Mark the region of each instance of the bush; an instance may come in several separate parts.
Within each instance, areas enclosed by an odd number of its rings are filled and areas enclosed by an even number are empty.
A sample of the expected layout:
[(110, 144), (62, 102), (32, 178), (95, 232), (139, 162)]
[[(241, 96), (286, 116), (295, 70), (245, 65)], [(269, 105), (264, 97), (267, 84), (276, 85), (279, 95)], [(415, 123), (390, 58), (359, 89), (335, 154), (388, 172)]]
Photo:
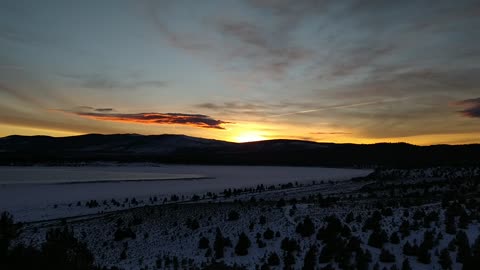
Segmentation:
[(399, 244), (400, 242), (400, 240), (398, 234), (399, 233), (393, 232), (390, 237), (390, 242), (393, 244)]
[(382, 248), (379, 258), (380, 262), (389, 263), (395, 262), (395, 255), (391, 253), (391, 252), (387, 250)]
[(457, 262), (464, 263), (466, 259), (470, 257), (471, 255), (471, 250), (468, 237), (467, 237), (466, 233), (462, 230), (460, 230), (457, 234), (455, 238), (455, 242), (458, 247), (457, 258)]
[(441, 253), (440, 251), (439, 259), (438, 261), (442, 268), (443, 269), (448, 270), (446, 269), (451, 269), (452, 263), (451, 257), (450, 256), (450, 252), (446, 249), (442, 249)]
[(431, 255), (428, 249), (425, 247), (420, 246), (418, 249), (417, 254), (417, 261), (424, 264), (430, 264), (431, 262)]
[(43, 269), (90, 269), (94, 268), (94, 257), (85, 244), (78, 241), (74, 236), (72, 231), (66, 227), (63, 229), (54, 229), (47, 232), (46, 237), (46, 242), (42, 245), (41, 252), (41, 257), (43, 262), (43, 266), (38, 268)]
[(201, 237), (199, 241), (198, 248), (201, 249), (205, 249), (209, 248), (209, 240), (205, 237)]
[(264, 239), (269, 240), (273, 239), (274, 237), (274, 233), (269, 227), (264, 233), (263, 235)]
[(192, 219), (188, 218), (185, 224), (187, 228), (192, 229), (190, 230), (195, 230), (199, 228), (200, 226), (200, 225), (197, 219)]
[(316, 252), (316, 248), (315, 246), (311, 246), (305, 255), (302, 270), (314, 270), (316, 265), (316, 256), (317, 258)]
[(232, 210), (228, 213), (228, 217), (227, 220), (230, 221), (234, 221), (238, 220), (240, 216), (239, 213), (233, 210)]
[(115, 241), (119, 241), (123, 240), (127, 238), (135, 239), (136, 238), (136, 234), (133, 232), (131, 228), (129, 228), (123, 229), (119, 228), (115, 231), (114, 235), (114, 239)]
[(406, 258), (405, 258), (402, 264), (402, 266), (401, 270), (412, 270), (412, 268), (411, 268), (409, 260)]
[(290, 239), (287, 237), (283, 239), (281, 243), (281, 249), (287, 252), (291, 252), (299, 250), (299, 247), (297, 241), (294, 239)]
[(314, 234), (315, 230), (315, 225), (308, 215), (307, 217), (305, 217), (304, 221), (299, 223), (296, 228), (296, 232), (300, 234), (303, 237), (308, 237)]
[(264, 216), (260, 216), (259, 220), (259, 224), (261, 225), (265, 225), (266, 223), (266, 217)]
[(272, 254), (271, 252), (267, 260), (268, 265), (273, 266), (278, 266), (280, 263), (280, 259), (278, 255), (274, 252)]
[(295, 257), (292, 252), (288, 252), (284, 254), (283, 263), (284, 261), (285, 268), (289, 269), (288, 268), (288, 266), (294, 265), (295, 263)]
[(368, 245), (378, 248), (382, 248), (385, 243), (387, 242), (388, 238), (388, 237), (385, 231), (383, 230), (379, 231), (373, 231), (370, 236), (368, 240)]
[(403, 254), (409, 256), (415, 256), (417, 253), (418, 247), (415, 245), (412, 246), (408, 240), (404, 245), (403, 248)]

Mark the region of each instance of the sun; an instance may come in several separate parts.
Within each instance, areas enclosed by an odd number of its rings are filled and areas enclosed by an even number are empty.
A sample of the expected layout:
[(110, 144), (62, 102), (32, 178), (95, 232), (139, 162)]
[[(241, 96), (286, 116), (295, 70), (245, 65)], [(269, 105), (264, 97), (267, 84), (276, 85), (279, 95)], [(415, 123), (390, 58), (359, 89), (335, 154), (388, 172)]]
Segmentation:
[(241, 133), (233, 139), (237, 142), (241, 143), (245, 142), (249, 142), (265, 140), (267, 139), (260, 134), (255, 132), (245, 132)]

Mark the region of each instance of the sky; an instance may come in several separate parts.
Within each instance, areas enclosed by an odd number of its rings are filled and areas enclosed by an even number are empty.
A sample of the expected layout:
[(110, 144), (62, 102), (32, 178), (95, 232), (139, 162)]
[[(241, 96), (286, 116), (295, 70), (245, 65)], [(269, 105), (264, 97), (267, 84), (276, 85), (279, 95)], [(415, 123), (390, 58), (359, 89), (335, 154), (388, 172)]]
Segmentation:
[(480, 1), (378, 1), (264, 0), (172, 1), (122, 0), (42, 1), (2, 0), (0, 4), (0, 137), (14, 134), (64, 136), (92, 133), (180, 134), (238, 142), (265, 139), (293, 139), (345, 143), (405, 142), (422, 145), (480, 143)]

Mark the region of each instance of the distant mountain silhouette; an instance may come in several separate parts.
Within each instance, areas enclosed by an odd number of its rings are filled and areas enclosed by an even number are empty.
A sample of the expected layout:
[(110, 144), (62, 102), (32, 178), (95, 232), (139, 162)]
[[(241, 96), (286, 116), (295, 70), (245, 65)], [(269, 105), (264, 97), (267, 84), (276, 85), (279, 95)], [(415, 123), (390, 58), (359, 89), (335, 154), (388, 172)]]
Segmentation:
[(106, 161), (125, 162), (148, 162), (198, 164), (228, 164), (261, 165), (327, 166), (370, 167), (376, 166), (401, 167), (446, 166), (480, 165), (480, 144), (464, 145), (449, 145), (417, 146), (404, 143), (382, 143), (366, 145), (358, 144), (345, 144), (323, 143), (295, 140), (272, 140), (244, 143), (236, 143), (192, 137), (183, 135), (154, 135), (120, 134), (107, 135), (93, 134), (78, 136), (64, 137), (34, 136), (20, 136), (16, 135), (0, 138), (0, 164), (22, 164), (80, 162)]

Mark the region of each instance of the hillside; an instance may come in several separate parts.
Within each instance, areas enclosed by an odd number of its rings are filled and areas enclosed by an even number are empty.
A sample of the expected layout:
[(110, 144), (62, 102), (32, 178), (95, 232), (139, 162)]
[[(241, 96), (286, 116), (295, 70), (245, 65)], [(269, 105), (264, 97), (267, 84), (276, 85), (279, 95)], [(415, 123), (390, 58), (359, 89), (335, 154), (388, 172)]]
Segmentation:
[(244, 143), (236, 143), (178, 135), (157, 135), (115, 134), (111, 135), (89, 134), (80, 136), (62, 137), (34, 136), (9, 136), (0, 139), (0, 165), (19, 164), (89, 162), (100, 161), (123, 162), (149, 162), (195, 164), (291, 165), (322, 166), (341, 166), (372, 167), (377, 166), (400, 167), (444, 166), (479, 165), (480, 145), (445, 145), (419, 146), (402, 143), (383, 143), (366, 145), (358, 144), (344, 144), (322, 143), (294, 140), (272, 140)]

